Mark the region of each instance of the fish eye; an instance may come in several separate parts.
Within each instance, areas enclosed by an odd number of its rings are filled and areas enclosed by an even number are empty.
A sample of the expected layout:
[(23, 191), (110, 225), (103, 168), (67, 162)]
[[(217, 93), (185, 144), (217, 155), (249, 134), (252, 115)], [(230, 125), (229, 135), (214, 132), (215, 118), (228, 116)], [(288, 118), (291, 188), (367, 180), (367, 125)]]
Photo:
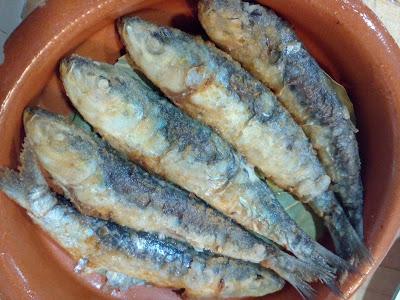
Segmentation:
[(162, 54), (164, 51), (165, 50), (163, 42), (159, 39), (153, 35), (149, 35), (146, 39), (145, 44), (147, 49), (151, 54), (158, 55)]
[(97, 84), (98, 88), (104, 90), (108, 90), (110, 88), (111, 84), (110, 80), (103, 76), (100, 76)]

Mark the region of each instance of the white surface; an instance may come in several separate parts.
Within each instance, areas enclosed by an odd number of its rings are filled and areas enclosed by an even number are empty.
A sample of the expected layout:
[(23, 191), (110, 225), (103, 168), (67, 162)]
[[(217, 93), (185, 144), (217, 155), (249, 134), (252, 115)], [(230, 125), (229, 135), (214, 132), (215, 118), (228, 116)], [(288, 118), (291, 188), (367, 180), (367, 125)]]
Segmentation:
[(0, 65), (3, 61), (3, 46), (7, 38), (12, 31), (18, 26), (21, 21), (21, 13), (25, 4), (25, 0), (0, 0)]
[(1, 31), (0, 32), (0, 65), (3, 61), (4, 57), (3, 58), (3, 53), (2, 48), (3, 50), (3, 44), (4, 44), (6, 40), (8, 35), (6, 34)]
[(6, 33), (10, 33), (17, 27), (21, 20), (21, 13), (24, 6), (25, 2), (24, 0), (0, 0), (0, 28), (2, 32)]

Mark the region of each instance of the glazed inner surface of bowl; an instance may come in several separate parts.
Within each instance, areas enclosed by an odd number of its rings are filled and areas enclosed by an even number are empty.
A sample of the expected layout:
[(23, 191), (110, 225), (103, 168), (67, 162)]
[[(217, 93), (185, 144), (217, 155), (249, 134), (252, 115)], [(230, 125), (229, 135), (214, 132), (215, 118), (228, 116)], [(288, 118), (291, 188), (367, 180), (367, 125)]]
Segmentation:
[[(365, 190), (365, 205), (364, 220), (367, 245), (377, 260), (382, 260), (381, 240), (386, 220), (391, 214), (392, 200), (394, 194), (396, 163), (395, 140), (398, 134), (395, 130), (398, 111), (394, 105), (391, 89), (381, 77), (384, 72), (378, 73), (374, 67), (376, 58), (366, 44), (359, 43), (362, 38), (350, 30), (349, 25), (343, 23), (344, 15), (340, 20), (327, 10), (320, 10), (315, 3), (299, 14), (300, 4), (295, 1), (270, 0), (261, 2), (275, 9), (291, 23), (308, 49), (328, 73), (346, 87), (354, 105), (359, 132), (357, 136), (361, 153), (363, 182)], [(3, 234), (0, 243), (4, 243), (7, 252), (0, 253), (0, 263), (5, 271), (0, 276), (0, 299), (4, 290), (18, 289), (25, 297), (48, 299), (50, 294), (53, 297), (71, 298), (82, 297), (110, 298), (109, 294), (96, 289), (105, 282), (98, 276), (89, 276), (73, 273), (74, 262), (61, 248), (36, 226), (34, 226), (24, 211), (1, 194), (0, 199), (0, 224)], [(22, 127), (22, 112), (25, 107), (38, 105), (49, 110), (67, 115), (74, 111), (65, 94), (58, 73), (58, 65), (52, 65), (44, 74), (51, 74), (45, 85), (38, 85), (20, 99), (15, 108), (0, 112), (7, 121), (2, 123), (1, 131), (4, 136), (0, 159), (1, 165), (16, 167), (22, 139), (24, 135)], [(171, 25), (193, 34), (204, 34), (196, 17), (196, 1), (174, 0), (172, 1), (152, 1), (146, 7), (132, 13), (159, 24)], [(66, 55), (76, 53), (97, 60), (114, 63), (124, 52), (116, 30), (114, 20), (107, 20), (106, 25), (79, 45), (63, 44)], [(136, 299), (179, 299), (171, 290), (141, 287), (137, 287), (123, 293), (115, 293), (114, 297)], [(367, 265), (360, 270), (360, 274), (351, 275), (342, 288), (346, 295), (352, 293), (358, 285), (363, 273), (367, 273), (372, 267)], [(287, 285), (284, 290), (267, 298), (285, 299), (298, 297), (293, 289)], [(326, 289), (316, 285), (320, 299), (334, 298)], [(49, 282), (41, 282), (41, 278), (50, 278)], [(10, 282), (14, 282), (13, 286), (4, 286)], [(38, 96), (34, 89), (41, 90)], [(52, 293), (42, 291), (48, 288)], [(128, 11), (121, 11), (120, 15)]]

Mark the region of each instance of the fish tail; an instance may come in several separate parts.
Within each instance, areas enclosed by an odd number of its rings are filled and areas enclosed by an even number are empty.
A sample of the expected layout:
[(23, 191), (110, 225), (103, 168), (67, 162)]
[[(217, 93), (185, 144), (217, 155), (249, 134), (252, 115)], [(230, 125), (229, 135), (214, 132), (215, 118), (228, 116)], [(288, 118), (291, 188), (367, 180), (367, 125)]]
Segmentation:
[(285, 225), (290, 226), (289, 224), (292, 223), (292, 229), (285, 232), (287, 233), (291, 232), (291, 236), (287, 236), (288, 243), (287, 244), (287, 249), (304, 262), (319, 266), (328, 272), (337, 273), (342, 273), (346, 271), (353, 271), (353, 266), (348, 262), (334, 253), (324, 247), (310, 237), (300, 228), (293, 222), (288, 221)]
[(365, 261), (372, 263), (372, 259), (369, 251), (364, 244), (357, 233), (351, 225), (344, 213), (341, 207), (342, 213), (337, 213), (336, 211), (327, 218), (326, 225), (330, 233), (336, 250), (339, 255), (345, 259), (352, 263), (353, 266), (357, 267)]
[(347, 213), (349, 217), (349, 221), (350, 221), (354, 229), (362, 241), (364, 237), (363, 218), (363, 207), (361, 206), (358, 207), (353, 209), (354, 208), (347, 208)]
[(26, 138), (23, 145), (23, 150), (20, 156), (21, 165), (19, 173), (10, 169), (0, 167), (0, 189), (9, 197), (15, 200), (18, 204), (34, 214), (35, 216), (40, 217), (47, 213), (56, 203), (56, 199), (54, 198), (44, 177), (41, 172), (32, 149)]
[[(316, 265), (328, 272), (340, 274), (344, 273), (348, 271), (353, 272), (354, 270), (353, 266), (348, 262), (342, 258), (332, 252), (321, 245), (307, 236), (303, 236), (303, 238), (297, 243), (292, 243), (291, 247), (291, 251), (300, 259), (306, 263)], [(326, 282), (329, 283), (329, 281)]]
[(315, 295), (314, 289), (308, 283), (319, 281), (328, 286), (336, 295), (341, 296), (342, 294), (335, 281), (335, 273), (329, 268), (325, 268), (319, 265), (309, 261), (305, 262), (290, 255), (283, 252), (279, 255), (276, 255), (271, 265), (270, 261), (261, 262), (261, 265), (265, 267), (271, 268), (292, 285), (301, 295), (304, 299), (312, 299)]
[(314, 208), (319, 210), (329, 231), (337, 253), (340, 256), (349, 262), (355, 267), (357, 267), (364, 262), (372, 263), (372, 259), (370, 253), (351, 224), (343, 209), (331, 192), (327, 192), (310, 203)]
[(21, 207), (28, 208), (28, 203), (26, 197), (25, 188), (21, 179), (19, 175), (16, 171), (6, 168), (0, 166), (0, 190), (4, 193), (10, 198), (15, 200)]
[(357, 177), (348, 180), (348, 185), (343, 185), (337, 184), (333, 186), (333, 190), (334, 194), (338, 199), (341, 204), (343, 209), (347, 215), (349, 221), (359, 236), (362, 241), (364, 239), (363, 216), (364, 205), (363, 204), (363, 192), (362, 187), (361, 178)]
[(25, 138), (23, 145), (23, 149), (20, 156), (21, 167), (20, 168), (20, 175), (26, 189), (29, 190), (36, 187), (41, 187), (49, 189), (46, 181), (41, 171), (39, 166), (34, 152), (27, 138)]

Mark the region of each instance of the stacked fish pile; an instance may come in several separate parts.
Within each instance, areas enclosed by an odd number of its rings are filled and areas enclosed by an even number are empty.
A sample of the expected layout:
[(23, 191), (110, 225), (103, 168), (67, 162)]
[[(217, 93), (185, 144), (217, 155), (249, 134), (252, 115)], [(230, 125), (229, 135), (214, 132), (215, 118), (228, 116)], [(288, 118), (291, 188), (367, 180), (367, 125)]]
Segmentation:
[[(199, 4), (199, 18), (208, 35), (225, 53), (213, 45), (176, 29), (156, 25), (135, 17), (126, 17), (119, 21), (118, 30), (127, 50), (130, 63), (110, 65), (74, 55), (66, 58), (60, 63), (60, 74), (68, 97), (91, 128), (78, 126), (69, 119), (37, 108), (28, 108), (24, 115), (26, 136), (19, 173), (5, 168), (0, 169), (0, 189), (27, 210), (32, 218), (76, 259), (95, 271), (102, 270), (121, 278), (121, 282), (137, 282), (134, 278), (156, 286), (183, 289), (188, 297), (213, 298), (259, 296), (281, 290), (285, 279), (307, 299), (313, 296), (312, 282), (320, 281), (339, 294), (338, 281), (370, 257), (363, 243), (362, 196), (359, 155), (350, 111), (333, 87), (331, 81), (305, 49), (290, 27), (271, 10), (236, 0), (201, 0)], [(265, 178), (306, 204), (322, 219), (332, 238), (337, 254), (332, 253), (314, 240), (290, 217), (266, 183)], [(63, 196), (52, 193), (39, 166), (49, 173), (52, 180), (63, 192)]]

